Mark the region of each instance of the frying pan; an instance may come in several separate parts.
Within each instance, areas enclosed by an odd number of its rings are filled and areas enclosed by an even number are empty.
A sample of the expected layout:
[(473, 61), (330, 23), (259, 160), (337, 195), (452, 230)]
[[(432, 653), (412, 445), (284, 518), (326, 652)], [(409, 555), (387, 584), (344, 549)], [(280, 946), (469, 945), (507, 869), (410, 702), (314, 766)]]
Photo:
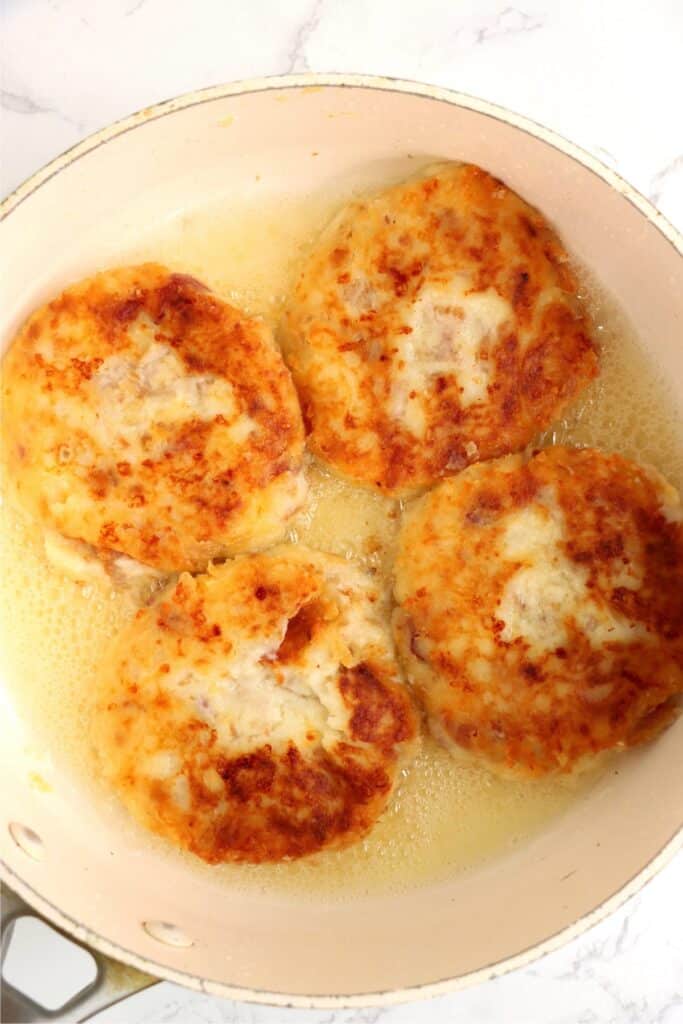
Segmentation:
[[(0, 678), (0, 853), (3, 882), (46, 919), (98, 952), (103, 993), (90, 992), (86, 1011), (112, 997), (105, 955), (152, 975), (233, 999), (305, 1007), (379, 1006), (449, 991), (522, 965), (577, 935), (642, 887), (682, 844), (683, 717), (651, 745), (629, 753), (580, 801), (532, 840), (489, 862), (445, 881), (393, 895), (354, 897), (342, 902), (298, 901), (279, 893), (233, 890), (207, 872), (197, 875), (180, 861), (161, 859), (131, 835), (106, 827), (87, 798), (53, 761), (47, 788), (32, 785), (36, 754), (31, 723), (15, 715), (5, 677)], [(305, 194), (373, 162), (380, 164), (410, 154), (475, 161), (496, 174), (550, 217), (572, 252), (591, 269), (627, 313), (653, 362), (667, 375), (683, 405), (683, 240), (652, 206), (609, 169), (550, 131), (493, 105), (442, 89), (386, 79), (336, 75), (299, 75), (216, 87), (163, 103), (97, 133), (40, 171), (5, 202), (0, 230), (1, 335), (3, 347), (31, 309), (71, 280), (107, 264), (111, 238), (197, 204), (219, 186), (239, 199), (259, 176), (263, 194)], [(9, 918), (24, 912), (19, 901), (5, 904)], [(133, 988), (150, 980), (135, 974)]]

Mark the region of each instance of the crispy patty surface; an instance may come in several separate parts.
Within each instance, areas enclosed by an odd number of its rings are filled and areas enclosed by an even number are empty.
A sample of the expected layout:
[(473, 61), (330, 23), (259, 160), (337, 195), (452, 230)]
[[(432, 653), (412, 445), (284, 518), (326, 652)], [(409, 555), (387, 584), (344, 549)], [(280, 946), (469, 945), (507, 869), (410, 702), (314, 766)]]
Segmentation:
[(370, 579), (344, 559), (285, 544), (266, 553), (242, 556), (195, 577), (186, 574), (151, 607), (143, 610), (115, 643), (96, 716), (95, 741), (103, 768), (134, 815), (147, 826), (209, 862), (281, 860), (352, 843), (366, 833), (386, 805), (401, 766), (411, 758), (417, 742), (417, 720), (411, 697), (399, 676), (388, 626), (380, 613), (378, 593)]
[(500, 771), (531, 775), (570, 770), (589, 755), (651, 737), (674, 715), (675, 697), (683, 691), (683, 519), (677, 494), (658, 474), (619, 457), (594, 450), (555, 447), (527, 460), (518, 455), (471, 467), (416, 501), (404, 517), (395, 568), (395, 636), (406, 672), (426, 710), (433, 732), (447, 745), (486, 759)]
[(334, 220), (312, 249), (292, 293), (283, 327), (285, 353), (297, 384), (313, 451), (344, 475), (394, 494), (409, 493), (475, 462), (519, 450), (555, 418), (597, 372), (597, 360), (588, 322), (577, 299), (577, 285), (563, 246), (539, 212), (480, 167), (449, 163), (368, 199), (351, 202)]
[(17, 498), (48, 528), (92, 546), (102, 553), (118, 552), (161, 570), (201, 569), (212, 558), (265, 545), (282, 536), (287, 518), (301, 505), (305, 492), (302, 464), (304, 436), (296, 392), (268, 327), (218, 298), (197, 281), (153, 263), (106, 271), (71, 287), (31, 316), (10, 348), (3, 367), (3, 441), (9, 476)]

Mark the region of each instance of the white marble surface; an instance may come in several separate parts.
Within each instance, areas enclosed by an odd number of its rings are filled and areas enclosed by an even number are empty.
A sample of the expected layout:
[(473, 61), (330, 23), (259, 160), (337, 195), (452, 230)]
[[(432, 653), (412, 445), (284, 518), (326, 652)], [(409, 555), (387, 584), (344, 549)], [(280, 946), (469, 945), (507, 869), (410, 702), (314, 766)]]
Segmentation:
[[(683, 133), (680, 116), (683, 6), (678, 0), (519, 0), (519, 7), (494, 0), (345, 0), (25, 0), (1, 0), (0, 191), (6, 193), (46, 161), (105, 123), (180, 92), (237, 78), (307, 70), (363, 71), (429, 81), (491, 99), (548, 125), (602, 158), (648, 195), (679, 228), (683, 228)], [(275, 1010), (216, 1000), (162, 984), (101, 1015), (97, 1021), (136, 1024), (156, 1022), (262, 1024), (359, 1024), (457, 1021), (468, 1024), (676, 1024), (683, 1021), (683, 856), (679, 858), (623, 909), (574, 943), (528, 968), (485, 985), (433, 1001), (383, 1011), (313, 1012)]]

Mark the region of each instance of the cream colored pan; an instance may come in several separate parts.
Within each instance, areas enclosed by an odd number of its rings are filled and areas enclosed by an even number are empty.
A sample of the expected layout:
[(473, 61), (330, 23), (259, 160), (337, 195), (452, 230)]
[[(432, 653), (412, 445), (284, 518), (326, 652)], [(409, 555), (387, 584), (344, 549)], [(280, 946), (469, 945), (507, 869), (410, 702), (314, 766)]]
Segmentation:
[[(536, 838), (494, 862), (431, 887), (331, 905), (230, 889), (213, 878), (134, 847), (126, 836), (105, 830), (79, 794), (55, 778), (48, 793), (31, 784), (34, 752), (30, 723), (17, 721), (4, 702), (0, 722), (0, 851), (3, 881), (46, 918), (99, 951), (156, 976), (229, 998), (303, 1007), (386, 1005), (485, 981), (560, 945), (603, 917), (647, 882), (682, 843), (683, 717), (652, 745), (625, 756), (620, 767)], [(205, 90), (150, 108), (90, 138), (35, 175), (6, 202), (1, 230), (1, 338), (4, 346), (30, 309), (68, 281), (106, 262), (114, 224), (127, 232), (138, 219), (155, 220), (201, 202), (216, 183), (239, 194), (260, 174), (263, 190), (302, 193), (351, 173), (362, 164), (415, 154), (474, 161), (498, 175), (548, 215), (572, 250), (616, 297), (683, 400), (683, 240), (646, 200), (596, 160), (544, 129), (492, 105), (440, 89), (383, 79), (329, 75), (261, 80)], [(155, 938), (142, 925), (160, 921), (175, 927)]]

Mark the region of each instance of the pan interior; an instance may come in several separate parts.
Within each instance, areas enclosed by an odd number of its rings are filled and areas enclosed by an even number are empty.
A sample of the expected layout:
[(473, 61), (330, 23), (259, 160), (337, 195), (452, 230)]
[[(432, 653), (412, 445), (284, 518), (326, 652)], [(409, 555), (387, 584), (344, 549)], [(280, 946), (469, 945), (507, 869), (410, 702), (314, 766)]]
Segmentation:
[[(677, 344), (681, 323), (680, 258), (659, 231), (603, 180), (547, 143), (488, 115), (420, 96), (360, 88), (326, 87), (318, 90), (280, 89), (214, 99), (147, 122), (108, 141), (67, 167), (16, 208), (3, 224), (3, 344), (31, 308), (74, 278), (115, 263), (155, 257), (196, 275), (253, 310), (276, 318), (280, 286), (317, 223), (351, 192), (395, 180), (436, 158), (468, 159), (484, 165), (543, 210), (596, 280), (609, 345), (626, 357), (627, 375), (616, 365), (610, 385), (615, 416), (628, 407), (629, 415), (597, 433), (603, 445), (608, 430), (626, 453), (637, 423), (641, 449), (681, 486), (683, 360)], [(200, 974), (218, 983), (297, 995), (360, 994), (429, 983), (466, 974), (526, 950), (589, 912), (632, 878), (666, 844), (678, 826), (675, 792), (683, 779), (680, 722), (653, 745), (607, 766), (599, 780), (586, 779), (582, 800), (558, 800), (534, 817), (533, 799), (525, 802), (530, 825), (548, 822), (534, 837), (465, 872), (424, 875), (420, 886), (391, 884), (392, 859), (378, 865), (375, 882), (352, 879), (343, 899), (331, 899), (311, 866), (297, 892), (262, 874), (230, 886), (224, 872), (190, 866), (126, 824), (113, 803), (96, 800), (56, 755), (76, 717), (64, 706), (59, 744), (40, 733), (41, 710), (55, 697), (54, 681), (26, 677), (24, 705), (16, 699), (6, 647), (1, 746), (4, 819), (30, 825), (44, 840), (44, 859), (30, 864), (3, 827), (0, 851), (8, 866), (67, 914), (137, 956), (150, 957), (162, 969)], [(143, 920), (169, 920), (195, 940), (188, 950), (160, 946), (140, 927)], [(679, 400), (661, 398), (647, 383), (663, 375)], [(400, 851), (401, 864), (415, 862), (417, 844)], [(603, 289), (615, 296), (622, 315), (607, 307)], [(6, 593), (3, 612), (7, 632), (13, 603)], [(359, 506), (361, 516), (372, 521), (374, 509)], [(471, 838), (475, 819), (462, 832)]]

